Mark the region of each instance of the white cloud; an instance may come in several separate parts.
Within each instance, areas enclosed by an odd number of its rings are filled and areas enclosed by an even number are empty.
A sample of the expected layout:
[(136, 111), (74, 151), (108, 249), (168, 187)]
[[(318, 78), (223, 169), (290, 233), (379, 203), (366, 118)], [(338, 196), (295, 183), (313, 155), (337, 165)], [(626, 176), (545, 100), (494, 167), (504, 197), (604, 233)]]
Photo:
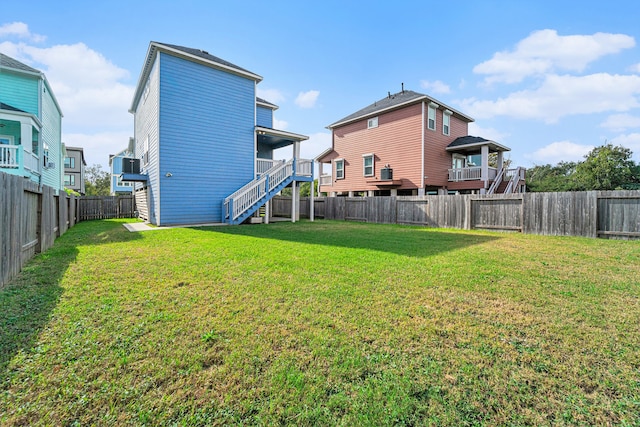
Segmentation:
[(475, 66), (473, 71), (478, 74), (488, 75), (484, 81), (488, 84), (497, 82), (514, 83), (522, 81), (525, 77), (539, 75), (556, 71), (567, 71), (582, 72), (587, 65), (603, 56), (616, 53), (635, 46), (635, 41), (633, 37), (622, 34), (598, 33), (591, 35), (579, 35), (559, 36), (556, 30), (545, 29), (540, 31), (533, 32), (530, 36), (520, 41), (512, 51), (504, 51), (495, 53), (491, 59)]
[(615, 114), (609, 116), (600, 126), (611, 130), (615, 132), (621, 132), (627, 129), (632, 128), (640, 128), (640, 116), (635, 116), (628, 114)]
[(259, 87), (257, 89), (257, 96), (271, 103), (277, 104), (281, 102), (285, 101), (285, 97), (279, 90), (275, 89), (263, 89)]
[(44, 41), (46, 37), (38, 34), (32, 33), (29, 30), (28, 25), (22, 22), (13, 22), (0, 25), (0, 37), (16, 37), (38, 43)]
[(306, 92), (300, 92), (297, 97), (295, 101), (296, 105), (302, 108), (312, 108), (314, 107), (320, 92), (316, 90), (310, 90)]
[(273, 127), (276, 129), (282, 130), (286, 130), (288, 126), (288, 122), (283, 120), (279, 120), (275, 118), (273, 118)]
[(634, 73), (639, 73), (640, 75), (640, 63), (636, 64), (635, 64), (630, 67), (629, 66), (629, 71), (633, 72)]
[(531, 153), (527, 154), (524, 157), (531, 160), (535, 163), (540, 164), (556, 164), (562, 161), (579, 161), (583, 160), (585, 155), (594, 148), (594, 146), (577, 144), (570, 141), (559, 141), (547, 145)]
[(610, 142), (615, 145), (621, 145), (632, 150), (633, 152), (633, 157), (635, 161), (640, 161), (640, 133), (630, 133), (632, 134), (620, 135), (612, 139)]
[(468, 131), (469, 135), (482, 137), (486, 139), (494, 141), (502, 144), (502, 143), (510, 134), (499, 131), (493, 128), (483, 128), (479, 126), (474, 122), (468, 124)]
[(434, 94), (447, 94), (451, 91), (449, 86), (443, 82), (439, 80), (433, 81), (421, 80), (420, 85), (423, 88), (428, 90)]
[(609, 111), (617, 111), (622, 112), (640, 106), (637, 96), (640, 95), (640, 76), (634, 75), (614, 75), (603, 73), (584, 76), (556, 75), (548, 75), (540, 87), (534, 90), (525, 90), (511, 93), (507, 96), (494, 101), (471, 98), (457, 101), (470, 116), (480, 118), (489, 118), (497, 116), (506, 116), (524, 119), (538, 119), (550, 123), (554, 123), (564, 116), (597, 113)]
[[(25, 43), (15, 43), (7, 41), (0, 44), (0, 50), (10, 56), (44, 72), (64, 115), (62, 122), (63, 142), (69, 145), (84, 147), (87, 163), (99, 163), (108, 168), (108, 154), (113, 154), (125, 147), (133, 130), (133, 116), (127, 112), (133, 96), (134, 86), (125, 82), (131, 78), (128, 71), (115, 65), (101, 54), (82, 43), (70, 45), (56, 45), (48, 47), (39, 47)], [(24, 33), (24, 27), (18, 26), (11, 31)]]

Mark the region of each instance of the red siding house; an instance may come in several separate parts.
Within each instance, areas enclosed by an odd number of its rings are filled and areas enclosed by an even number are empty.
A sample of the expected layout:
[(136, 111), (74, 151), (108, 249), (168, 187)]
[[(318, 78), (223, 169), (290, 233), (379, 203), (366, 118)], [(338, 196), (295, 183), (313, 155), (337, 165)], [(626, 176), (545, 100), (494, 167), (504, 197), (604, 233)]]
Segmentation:
[(511, 149), (494, 141), (468, 135), (468, 125), (473, 119), (427, 95), (403, 90), (382, 99), (328, 126), (332, 133), (332, 147), (315, 158), (320, 164), (320, 191), (332, 196), (420, 195), (431, 194), (472, 193), (483, 194), (524, 191), (524, 168), (503, 169), (503, 153)]

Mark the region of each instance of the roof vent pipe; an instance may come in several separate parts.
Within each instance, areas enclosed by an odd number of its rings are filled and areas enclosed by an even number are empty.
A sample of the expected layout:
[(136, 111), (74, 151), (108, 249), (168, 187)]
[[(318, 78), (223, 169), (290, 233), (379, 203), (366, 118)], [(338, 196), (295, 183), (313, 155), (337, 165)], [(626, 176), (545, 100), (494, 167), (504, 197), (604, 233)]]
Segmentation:
[(404, 84), (402, 81), (401, 85), (402, 89), (402, 93), (404, 93)]
[(391, 99), (391, 95), (389, 90), (388, 94), (388, 98)]

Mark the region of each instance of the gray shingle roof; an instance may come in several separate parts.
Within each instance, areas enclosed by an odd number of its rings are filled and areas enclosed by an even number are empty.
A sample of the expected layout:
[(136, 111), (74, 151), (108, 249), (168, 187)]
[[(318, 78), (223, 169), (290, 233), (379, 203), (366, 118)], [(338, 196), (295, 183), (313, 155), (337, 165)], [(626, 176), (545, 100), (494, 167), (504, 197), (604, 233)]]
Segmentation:
[(385, 110), (396, 106), (427, 97), (427, 96), (410, 90), (406, 90), (395, 94), (392, 94), (370, 105), (347, 116), (328, 126), (330, 128), (337, 124), (344, 122), (349, 122), (350, 120), (374, 114), (379, 111)]
[(18, 70), (25, 71), (33, 73), (40, 73), (40, 71), (29, 66), (10, 57), (4, 54), (0, 53), (0, 67), (6, 68), (10, 68)]
[(465, 145), (477, 144), (490, 141), (486, 139), (481, 137), (473, 136), (465, 136), (463, 137), (459, 137), (457, 138), (446, 147), (448, 147), (467, 146)]
[(279, 108), (278, 107), (278, 106), (270, 102), (263, 99), (264, 98), (256, 97), (256, 102), (260, 103), (265, 104), (274, 108), (275, 109)]
[(158, 42), (151, 42), (153, 43), (184, 52), (207, 60), (212, 61), (230, 68), (236, 69), (236, 70), (248, 73), (256, 74), (252, 72), (220, 58), (210, 54), (206, 51), (199, 49), (192, 48), (176, 45)]

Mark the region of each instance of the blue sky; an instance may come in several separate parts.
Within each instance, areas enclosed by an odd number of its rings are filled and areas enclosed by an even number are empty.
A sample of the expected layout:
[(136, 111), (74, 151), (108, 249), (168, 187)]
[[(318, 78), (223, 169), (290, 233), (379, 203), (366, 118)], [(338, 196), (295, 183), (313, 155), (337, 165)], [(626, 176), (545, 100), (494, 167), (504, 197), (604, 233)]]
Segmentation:
[(515, 164), (525, 166), (581, 159), (592, 147), (608, 142), (632, 148), (635, 161), (640, 161), (640, 5), (637, 1), (455, 1), (336, 2), (244, 1), (68, 1), (60, 2), (45, 1), (13, 2), (3, 7), (0, 16), (0, 51), (45, 72), (63, 110), (63, 139), (68, 145), (85, 147), (87, 163), (108, 165), (108, 155), (124, 148), (133, 132), (133, 116), (127, 112), (150, 40), (199, 48), (263, 76), (258, 94), (281, 107), (275, 112), (276, 127), (311, 136), (302, 146), (302, 155), (311, 158), (330, 146), (330, 134), (325, 126), (403, 87), (432, 96), (477, 120), (470, 127), (470, 134), (494, 140), (512, 148), (510, 157)]

